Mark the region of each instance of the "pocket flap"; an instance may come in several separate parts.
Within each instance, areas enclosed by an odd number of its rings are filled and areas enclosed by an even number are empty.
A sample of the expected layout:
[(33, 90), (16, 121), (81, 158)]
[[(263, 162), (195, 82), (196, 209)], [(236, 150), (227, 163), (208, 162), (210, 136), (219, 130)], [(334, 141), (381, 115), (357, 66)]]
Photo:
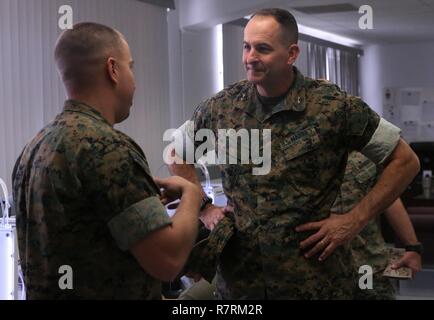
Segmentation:
[(303, 130), (299, 131), (284, 139), (281, 145), (281, 149), (286, 152), (286, 160), (291, 160), (317, 148), (320, 143), (320, 139), (314, 127), (310, 127)]

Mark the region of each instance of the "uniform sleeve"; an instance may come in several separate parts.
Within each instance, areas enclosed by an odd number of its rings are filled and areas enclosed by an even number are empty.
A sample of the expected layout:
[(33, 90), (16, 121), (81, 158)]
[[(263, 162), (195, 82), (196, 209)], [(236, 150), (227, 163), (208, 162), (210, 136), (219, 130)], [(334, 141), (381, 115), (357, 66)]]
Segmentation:
[(212, 100), (208, 99), (209, 100), (202, 101), (198, 106), (193, 114), (191, 120), (194, 124), (194, 131), (195, 135), (200, 129), (211, 129), (211, 120)]
[(215, 141), (209, 141), (205, 140), (206, 134), (209, 134), (213, 131), (203, 132), (199, 132), (203, 129), (211, 129), (211, 100), (209, 99), (200, 103), (193, 114), (192, 118), (184, 123), (181, 127), (178, 128), (173, 138), (174, 140), (176, 154), (188, 163), (193, 163), (198, 159), (194, 159), (195, 151), (204, 141), (207, 141), (208, 151), (213, 150)]
[(344, 177), (341, 185), (340, 190), (331, 210), (332, 212), (339, 213), (344, 213), (348, 212), (355, 207), (372, 188), (376, 183), (378, 176), (377, 169), (374, 163), (358, 152), (351, 152), (349, 155)]
[(361, 151), (362, 155), (363, 154), (376, 164), (381, 165), (389, 156), (393, 151), (397, 145), (400, 139), (400, 134), (401, 130), (389, 122), (382, 118), (381, 118), (378, 126), (372, 137), (368, 143)]
[(171, 224), (171, 221), (158, 197), (154, 196), (150, 196), (133, 204), (132, 205), (113, 217), (108, 223), (109, 230), (121, 250), (127, 250), (138, 241), (153, 231)]
[(358, 97), (348, 95), (346, 103), (345, 118), (346, 118), (345, 137), (348, 147), (350, 151), (354, 150), (359, 151), (377, 165), (380, 164), (392, 153), (400, 139), (400, 129), (383, 119), (376, 113), (364, 102)]
[(109, 145), (95, 145), (92, 151), (88, 151), (86, 156), (87, 161), (82, 172), (86, 187), (86, 194), (89, 202), (99, 216), (106, 224), (113, 238), (121, 250), (128, 250), (131, 246), (151, 232), (171, 224), (171, 220), (158, 197), (159, 190), (150, 175), (146, 160), (141, 153), (134, 150), (122, 143), (113, 143)]

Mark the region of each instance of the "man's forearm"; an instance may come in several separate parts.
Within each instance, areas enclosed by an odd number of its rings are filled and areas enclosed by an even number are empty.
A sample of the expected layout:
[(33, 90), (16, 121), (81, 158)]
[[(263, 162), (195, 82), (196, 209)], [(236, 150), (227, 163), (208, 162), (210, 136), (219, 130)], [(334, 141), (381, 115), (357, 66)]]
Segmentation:
[(185, 186), (182, 192), (181, 200), (175, 214), (172, 219), (172, 224), (162, 228), (155, 230), (133, 245), (131, 246), (130, 250), (144, 270), (156, 278), (167, 281), (172, 280), (180, 273), (188, 257), (197, 236), (199, 204), (201, 200), (200, 193), (197, 187), (188, 182), (189, 186)]
[(202, 186), (197, 176), (196, 171), (194, 165), (190, 164), (173, 164), (168, 166), (170, 174), (173, 175), (179, 176), (197, 185), (202, 191), (202, 196), (206, 195), (205, 194), (203, 190)]
[(413, 226), (409, 217), (401, 200), (398, 199), (386, 210), (385, 215), (388, 221), (395, 233), (403, 244), (406, 245), (414, 244), (418, 242)]
[(390, 206), (401, 194), (412, 180), (419, 170), (419, 162), (417, 157), (407, 144), (401, 139), (397, 146), (390, 157), (390, 161), (384, 169), (380, 179), (374, 187), (351, 212), (356, 213), (357, 217), (363, 225)]
[[(181, 200), (175, 214), (172, 219), (172, 228), (176, 233), (175, 240), (178, 244), (175, 250), (180, 260), (184, 263), (188, 257), (192, 247), (196, 241), (198, 225), (198, 210), (200, 202), (200, 197), (192, 191), (186, 191), (182, 196)], [(191, 213), (196, 212), (196, 215)]]

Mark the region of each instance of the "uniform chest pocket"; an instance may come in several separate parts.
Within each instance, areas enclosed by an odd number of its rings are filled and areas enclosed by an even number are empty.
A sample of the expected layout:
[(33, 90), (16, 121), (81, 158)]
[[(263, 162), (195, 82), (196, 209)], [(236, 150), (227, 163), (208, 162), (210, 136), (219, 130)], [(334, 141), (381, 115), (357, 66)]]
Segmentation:
[(280, 146), (281, 152), (285, 153), (285, 160), (289, 161), (299, 157), (309, 152), (318, 148), (320, 144), (320, 138), (314, 127), (310, 127), (295, 133), (288, 137), (284, 138)]
[(355, 176), (355, 178), (360, 184), (365, 185), (368, 187), (375, 182), (376, 178), (376, 168), (375, 164), (371, 163), (369, 163), (369, 164), (362, 168), (360, 172)]

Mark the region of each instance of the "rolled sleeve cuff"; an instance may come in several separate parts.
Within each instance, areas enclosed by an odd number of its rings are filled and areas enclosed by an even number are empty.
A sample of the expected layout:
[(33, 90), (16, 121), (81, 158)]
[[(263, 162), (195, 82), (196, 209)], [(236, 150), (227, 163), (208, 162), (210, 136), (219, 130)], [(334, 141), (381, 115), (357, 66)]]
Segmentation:
[(132, 205), (116, 216), (111, 219), (108, 223), (108, 227), (119, 248), (124, 251), (128, 250), (134, 244), (143, 238), (151, 232), (166, 226), (171, 225), (172, 222), (165, 209), (158, 198), (154, 196), (142, 200)]
[(389, 156), (393, 151), (397, 145), (400, 139), (400, 135), (401, 131), (399, 128), (382, 118), (381, 118), (378, 126), (371, 139), (365, 147), (360, 152), (367, 157), (376, 164), (382, 164)]
[(187, 161), (187, 154), (194, 154), (194, 122), (189, 120), (176, 130), (172, 137), (173, 143), (174, 143), (175, 151), (176, 155), (185, 161)]

